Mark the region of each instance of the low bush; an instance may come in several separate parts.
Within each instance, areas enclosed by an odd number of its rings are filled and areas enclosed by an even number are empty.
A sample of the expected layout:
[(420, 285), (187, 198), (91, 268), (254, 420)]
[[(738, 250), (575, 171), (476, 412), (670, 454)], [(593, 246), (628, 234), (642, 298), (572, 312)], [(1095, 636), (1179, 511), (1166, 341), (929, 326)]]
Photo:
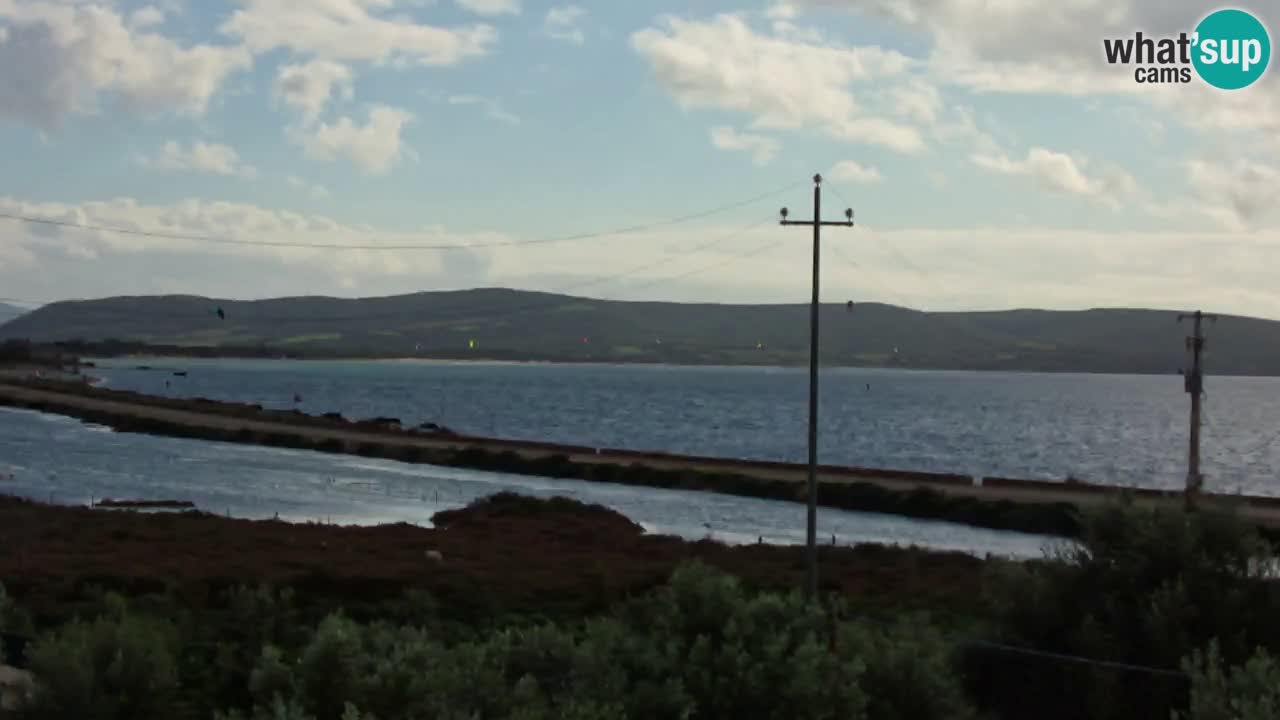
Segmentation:
[(41, 720), (169, 720), (179, 712), (178, 693), (180, 686), (175, 656), (176, 639), (172, 628), (163, 622), (132, 615), (121, 607), (111, 614), (91, 621), (75, 621), (38, 640), (29, 651), (32, 672), (37, 679), (36, 693), (25, 715)]
[(1188, 712), (1174, 714), (1174, 720), (1271, 720), (1280, 716), (1280, 665), (1270, 654), (1260, 650), (1241, 665), (1225, 668), (1216, 641), (1203, 653), (1195, 653), (1183, 666), (1191, 677), (1191, 697)]
[[(39, 691), (23, 713), (28, 719), (153, 719), (208, 715), (209, 707), (222, 707), (218, 720), (366, 720), (503, 718), (513, 720), (718, 718), (722, 717), (844, 719), (874, 718), (949, 719), (971, 717), (946, 645), (924, 620), (887, 627), (850, 623), (837, 604), (824, 609), (795, 595), (748, 593), (734, 578), (695, 564), (681, 567), (664, 587), (627, 602), (605, 617), (562, 624), (528, 622), (450, 639), (416, 624), (361, 623), (339, 612), (300, 634), (288, 593), (240, 589), (227, 595), (214, 655), (223, 662), (179, 661), (179, 648), (196, 643), (201, 625), (174, 625), (129, 611), (116, 597), (106, 598), (107, 610), (94, 620), (72, 622), (39, 638), (32, 655)], [(200, 680), (201, 671), (236, 679), (239, 689)]]
[(989, 580), (993, 631), (1008, 644), (1151, 668), (1162, 672), (1068, 663), (1052, 659), (984, 652), (979, 648), (969, 654), (967, 664), (974, 694), (986, 705), (999, 708), (1010, 718), (1029, 711), (1046, 718), (1168, 718), (1171, 710), (1187, 707), (1189, 681), (1176, 672), (1185, 658), (1218, 640), (1222, 659), (1233, 665), (1247, 661), (1258, 647), (1280, 649), (1280, 629), (1273, 621), (1280, 609), (1280, 588), (1267, 577), (1278, 564), (1273, 548), (1235, 514), (1214, 508), (1188, 514), (1176, 506), (1140, 506), (1128, 502), (1108, 504), (1084, 514), (1080, 543), (1059, 548), (1050, 562), (998, 565)]

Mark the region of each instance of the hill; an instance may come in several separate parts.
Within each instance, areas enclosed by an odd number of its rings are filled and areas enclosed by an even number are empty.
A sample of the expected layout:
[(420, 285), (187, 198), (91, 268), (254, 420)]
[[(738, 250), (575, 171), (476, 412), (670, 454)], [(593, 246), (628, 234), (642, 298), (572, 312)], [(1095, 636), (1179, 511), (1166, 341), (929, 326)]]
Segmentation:
[(5, 303), (0, 303), (0, 323), (5, 323), (29, 312), (29, 309)]
[[(808, 362), (808, 305), (733, 305), (611, 301), (502, 289), (482, 289), (359, 299), (303, 297), (241, 302), (192, 296), (122, 297), (50, 304), (0, 326), (0, 339), (28, 339), (36, 342), (121, 340), (147, 344), (207, 348), (257, 348), (257, 352), (306, 356), (433, 357), (519, 360), (793, 365)], [(843, 303), (822, 306), (822, 360), (823, 364), (946, 369), (1175, 373), (1185, 365), (1184, 337), (1189, 328), (1177, 325), (1173, 311), (1114, 309), (1075, 311), (924, 312), (878, 303), (859, 303), (850, 311)], [(1226, 315), (1210, 326), (1209, 370), (1216, 374), (1280, 375), (1280, 322)]]

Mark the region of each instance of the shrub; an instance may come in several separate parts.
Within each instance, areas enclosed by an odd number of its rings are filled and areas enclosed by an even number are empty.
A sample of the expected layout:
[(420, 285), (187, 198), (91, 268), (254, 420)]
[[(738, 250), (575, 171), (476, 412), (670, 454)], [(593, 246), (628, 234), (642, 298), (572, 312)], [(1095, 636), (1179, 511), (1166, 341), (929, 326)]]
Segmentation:
[(295, 693), (295, 683), (291, 667), (287, 663), (281, 650), (277, 647), (268, 645), (262, 649), (261, 657), (249, 676), (248, 689), (254, 700), (260, 704), (271, 705), (279, 699), (292, 698)]
[(578, 624), (511, 627), (450, 646), (415, 628), (359, 624), (337, 615), (325, 619), (291, 664), (286, 653), (267, 647), (251, 674), (252, 720), (326, 720), (436, 718), (505, 718), (509, 720), (583, 720), (747, 717), (774, 718), (935, 720), (971, 717), (942, 639), (920, 621), (887, 629), (836, 623), (837, 607), (828, 612), (796, 595), (750, 594), (732, 577), (695, 564), (679, 569), (666, 586), (619, 609), (613, 615)]
[(903, 619), (888, 628), (848, 626), (841, 634), (840, 644), (852, 645), (851, 652), (862, 660), (865, 666), (862, 682), (868, 696), (868, 717), (901, 720), (965, 720), (974, 716), (955, 666), (954, 654), (939, 632), (923, 617)]
[(256, 707), (252, 713), (247, 716), (237, 710), (227, 713), (215, 713), (215, 720), (316, 720), (310, 715), (296, 702), (278, 697), (266, 705)]
[(297, 680), (304, 706), (319, 720), (340, 720), (344, 702), (355, 698), (364, 659), (360, 627), (344, 617), (336, 615), (327, 618), (322, 622), (315, 635), (300, 656), (297, 671)]
[(1175, 713), (1175, 720), (1268, 720), (1280, 716), (1280, 664), (1264, 651), (1258, 650), (1245, 664), (1225, 670), (1216, 642), (1211, 644), (1207, 652), (1194, 654), (1183, 666), (1192, 678), (1190, 707), (1187, 713)]
[(175, 715), (178, 680), (173, 650), (174, 640), (171, 628), (159, 622), (133, 617), (126, 612), (115, 617), (107, 616), (90, 622), (76, 621), (38, 640), (30, 651), (31, 665), (38, 684), (29, 714), (42, 720), (81, 720), (88, 717), (97, 720), (167, 720)]
[[(1270, 621), (1280, 606), (1275, 584), (1265, 580), (1267, 569), (1276, 563), (1273, 551), (1252, 529), (1230, 512), (1212, 509), (1189, 514), (1171, 506), (1140, 507), (1127, 503), (1108, 504), (1084, 515), (1080, 543), (1057, 551), (1051, 562), (1000, 566), (989, 584), (994, 613), (994, 628), (1001, 639), (1011, 644), (1162, 669), (1177, 669), (1182, 658), (1220, 637), (1223, 657), (1234, 664), (1246, 660), (1257, 644), (1276, 648), (1280, 633)], [(975, 693), (986, 704), (1002, 708), (1007, 715), (1032, 712), (1042, 717), (1167, 718), (1172, 708), (1186, 707), (1188, 686), (1177, 674), (1135, 672), (977, 651), (969, 654), (967, 664)]]
[(697, 565), (687, 565), (676, 571), (668, 585), (630, 610), (626, 619), (632, 633), (644, 632), (654, 645), (641, 652), (656, 660), (659, 674), (648, 681), (677, 680), (686, 712), (696, 717), (861, 717), (867, 703), (859, 681), (864, 666), (847, 652), (831, 652), (824, 640), (830, 624), (821, 609), (794, 596), (762, 595), (748, 598), (735, 578)]

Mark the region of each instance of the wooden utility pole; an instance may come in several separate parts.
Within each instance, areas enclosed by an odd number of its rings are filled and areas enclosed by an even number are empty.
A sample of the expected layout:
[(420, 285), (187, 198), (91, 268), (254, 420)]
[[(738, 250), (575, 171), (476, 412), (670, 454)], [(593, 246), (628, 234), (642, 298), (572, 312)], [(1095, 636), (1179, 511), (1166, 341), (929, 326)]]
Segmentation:
[(781, 225), (786, 226), (811, 226), (813, 230), (812, 293), (810, 312), (810, 355), (808, 445), (807, 538), (806, 554), (807, 564), (805, 593), (812, 600), (817, 594), (817, 549), (816, 545), (817, 479), (818, 378), (819, 354), (820, 243), (820, 231), (823, 226), (853, 226), (853, 209), (845, 209), (845, 221), (821, 221), (821, 188), (822, 178), (820, 174), (814, 176), (814, 202), (813, 219), (806, 221), (793, 221), (788, 219), (788, 211), (785, 207), (781, 209)]
[(1216, 321), (1217, 317), (1198, 311), (1194, 313), (1178, 315), (1178, 322), (1190, 318), (1194, 320), (1193, 335), (1186, 338), (1186, 346), (1191, 355), (1192, 368), (1184, 373), (1184, 389), (1191, 396), (1188, 462), (1185, 496), (1188, 507), (1193, 505), (1195, 497), (1201, 492), (1203, 480), (1200, 470), (1200, 449), (1201, 401), (1203, 394), (1203, 379), (1202, 354), (1205, 344), (1202, 328), (1202, 322), (1205, 318)]

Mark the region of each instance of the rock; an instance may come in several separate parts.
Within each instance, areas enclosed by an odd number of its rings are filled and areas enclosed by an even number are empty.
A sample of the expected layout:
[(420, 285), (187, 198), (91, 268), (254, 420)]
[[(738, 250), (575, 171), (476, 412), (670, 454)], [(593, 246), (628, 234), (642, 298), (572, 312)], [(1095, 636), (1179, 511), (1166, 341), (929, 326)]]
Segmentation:
[(10, 712), (15, 711), (33, 696), (35, 688), (34, 676), (29, 672), (7, 665), (0, 665), (0, 712)]
[(443, 563), (443, 554), (436, 550), (429, 550), (425, 552), (426, 559), (437, 564)]

